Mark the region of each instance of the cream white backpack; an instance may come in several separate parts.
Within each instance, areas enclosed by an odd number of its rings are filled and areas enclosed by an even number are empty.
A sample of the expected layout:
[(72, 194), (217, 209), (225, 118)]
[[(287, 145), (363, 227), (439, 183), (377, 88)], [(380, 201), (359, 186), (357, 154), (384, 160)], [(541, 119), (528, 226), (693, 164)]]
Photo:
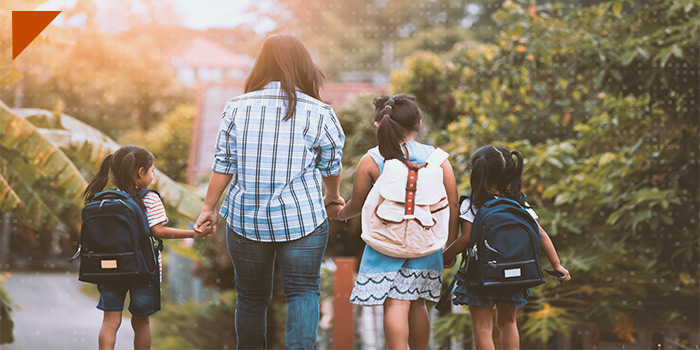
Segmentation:
[[(404, 163), (397, 159), (392, 159), (385, 162), (383, 171), (368, 195), (362, 210), (362, 239), (378, 252), (389, 256), (403, 258), (412, 258), (424, 256), (442, 249), (447, 240), (449, 224), (449, 213), (447, 196), (443, 181), (443, 171), (440, 165), (447, 159), (448, 154), (437, 147), (423, 164), (417, 165), (419, 170), (410, 170)], [(368, 152), (381, 157), (377, 146)]]

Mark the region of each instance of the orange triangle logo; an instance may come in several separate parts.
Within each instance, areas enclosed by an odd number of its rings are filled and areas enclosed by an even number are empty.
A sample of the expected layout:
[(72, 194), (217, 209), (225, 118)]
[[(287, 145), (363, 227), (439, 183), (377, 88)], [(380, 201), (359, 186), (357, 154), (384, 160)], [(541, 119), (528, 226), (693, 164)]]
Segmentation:
[(12, 40), (13, 60), (51, 23), (58, 15), (62, 11), (12, 11)]

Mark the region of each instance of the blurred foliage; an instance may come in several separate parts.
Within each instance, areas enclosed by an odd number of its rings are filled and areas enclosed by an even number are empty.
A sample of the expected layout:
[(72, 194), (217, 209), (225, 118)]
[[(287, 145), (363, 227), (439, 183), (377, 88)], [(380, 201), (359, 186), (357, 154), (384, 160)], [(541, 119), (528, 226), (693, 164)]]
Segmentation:
[(235, 325), (234, 327), (235, 313), (236, 293), (232, 291), (227, 291), (220, 294), (217, 299), (203, 303), (197, 303), (191, 300), (179, 305), (165, 303), (163, 309), (154, 315), (153, 337), (155, 346), (160, 349), (236, 349)]
[(409, 91), (414, 95), (425, 116), (426, 126), (430, 129), (440, 130), (445, 127), (457, 117), (454, 98), (451, 94), (453, 88), (454, 80), (458, 78), (457, 68), (450, 61), (445, 62), (435, 53), (424, 51), (420, 51), (405, 60), (403, 70), (394, 71), (391, 76), (392, 81), (391, 88), (393, 94)]
[[(76, 20), (85, 22), (81, 27), (64, 27), (50, 26), (15, 60), (11, 62), (6, 54), (11, 52), (9, 37), (11, 30), (2, 31), (3, 39), (0, 48), (3, 63), (0, 67), (0, 99), (14, 108), (28, 106), (69, 113), (117, 139), (126, 130), (137, 126), (144, 130), (159, 121), (179, 104), (191, 102), (193, 94), (177, 82), (175, 71), (160, 50), (163, 40), (156, 29), (175, 23), (166, 10), (171, 5), (159, 0), (129, 0), (129, 4), (119, 3), (118, 7), (106, 17), (91, 0), (80, 0), (73, 7), (63, 10), (66, 21)], [(12, 0), (9, 4), (0, 6), (0, 26), (9, 28), (11, 11), (20, 8), (32, 9), (43, 1)], [(123, 31), (128, 30), (130, 26), (139, 29), (139, 35), (124, 37)], [(145, 18), (154, 12), (159, 14), (151, 21)]]
[[(344, 72), (387, 73), (415, 50), (425, 48), (440, 52), (448, 51), (455, 43), (468, 39), (468, 31), (463, 25), (463, 20), (467, 15), (464, 3), (456, 0), (393, 0), (378, 2), (371, 0), (332, 2), (316, 0), (270, 0), (257, 2), (249, 11), (259, 16), (273, 19), (278, 25), (277, 31), (288, 32), (298, 36), (311, 50), (325, 71), (334, 79), (350, 78), (340, 75)], [(370, 80), (376, 77), (371, 74), (360, 74), (361, 79)]]
[[(551, 282), (537, 290), (526, 308), (522, 330), (524, 339), (544, 345), (554, 333), (566, 333), (571, 326), (585, 320), (603, 329), (615, 330), (621, 341), (631, 341), (629, 330), (638, 319), (697, 319), (698, 297), (698, 177), (698, 135), (700, 51), (700, 0), (658, 0), (645, 3), (614, 1), (583, 8), (559, 4), (531, 5), (507, 1), (492, 16), (503, 29), (493, 44), (457, 45), (452, 52), (439, 56), (426, 52), (406, 60), (404, 70), (392, 74), (393, 90), (416, 94), (423, 105), (444, 101), (454, 101), (454, 110), (426, 107), (434, 121), (452, 121), (444, 130), (436, 129), (432, 134), (437, 144), (451, 151), (461, 194), (469, 190), (469, 158), (472, 151), (485, 144), (497, 144), (522, 152), (526, 160), (523, 180), (524, 190), (558, 249), (563, 265), (571, 270), (574, 282), (561, 286)], [(426, 90), (425, 81), (435, 87)], [(451, 319), (437, 323), (457, 322)]]
[[(43, 234), (62, 227), (69, 231), (69, 241), (61, 242), (64, 249), (72, 251), (80, 229), (80, 212), (83, 206), (82, 195), (90, 178), (95, 174), (106, 155), (114, 151), (119, 145), (101, 132), (70, 116), (39, 109), (10, 109), (0, 101), (0, 122), (3, 137), (0, 142), (0, 195), (3, 199), (2, 212), (11, 211), (25, 229), (20, 228), (19, 232), (32, 231), (20, 235), (26, 243), (35, 247), (43, 246), (40, 241), (49, 239), (50, 234)], [(154, 183), (150, 186), (160, 192), (169, 217), (195, 220), (201, 208), (201, 199), (187, 189), (156, 169)]]
[(10, 343), (14, 342), (13, 332), (14, 324), (11, 317), (13, 305), (11, 300), (7, 292), (3, 287), (3, 285), (6, 281), (5, 276), (0, 276), (0, 344)]
[(195, 107), (189, 103), (185, 105), (179, 105), (162, 120), (145, 131), (133, 129), (119, 138), (120, 144), (133, 144), (143, 147), (156, 155), (155, 166), (174, 180), (180, 182), (185, 182), (186, 178), (188, 161), (188, 153), (190, 148), (191, 134), (191, 128), (183, 128), (183, 126), (193, 125), (195, 111)]

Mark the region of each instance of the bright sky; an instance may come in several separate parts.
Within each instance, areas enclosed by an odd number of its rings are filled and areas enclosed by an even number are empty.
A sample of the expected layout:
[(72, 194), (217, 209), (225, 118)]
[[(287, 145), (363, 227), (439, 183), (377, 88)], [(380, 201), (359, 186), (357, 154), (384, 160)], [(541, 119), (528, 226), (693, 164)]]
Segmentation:
[[(255, 16), (244, 13), (256, 0), (172, 0), (173, 5), (182, 16), (185, 27), (197, 29), (203, 29), (215, 27), (226, 27), (230, 28), (242, 23), (249, 23), (258, 33), (263, 33), (274, 29), (275, 24), (272, 20), (266, 19), (260, 19)], [(36, 10), (54, 10), (74, 6), (77, 0), (50, 0), (45, 3), (37, 7)], [(98, 6), (109, 1), (120, 1), (118, 0), (96, 0), (95, 2)], [(62, 16), (59, 16), (54, 24), (62, 24)]]

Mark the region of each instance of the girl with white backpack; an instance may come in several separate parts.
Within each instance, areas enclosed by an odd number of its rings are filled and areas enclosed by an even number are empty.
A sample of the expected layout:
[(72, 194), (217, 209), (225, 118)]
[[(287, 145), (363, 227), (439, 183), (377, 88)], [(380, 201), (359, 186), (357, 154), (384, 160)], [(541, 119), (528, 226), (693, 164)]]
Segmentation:
[(360, 161), (356, 169), (352, 197), (345, 205), (331, 204), (328, 208), (329, 217), (345, 220), (362, 214), (363, 240), (367, 242), (356, 281), (350, 299), (351, 303), (367, 306), (384, 305), (384, 329), (387, 348), (392, 349), (428, 349), (430, 326), (425, 300), (437, 301), (440, 295), (443, 264), (441, 248), (456, 239), (458, 227), (458, 198), (454, 174), (445, 152), (438, 148), (414, 141), (422, 123), (422, 114), (411, 95), (400, 94), (374, 98), (375, 111), (374, 124), (377, 128), (378, 147), (371, 149)]

